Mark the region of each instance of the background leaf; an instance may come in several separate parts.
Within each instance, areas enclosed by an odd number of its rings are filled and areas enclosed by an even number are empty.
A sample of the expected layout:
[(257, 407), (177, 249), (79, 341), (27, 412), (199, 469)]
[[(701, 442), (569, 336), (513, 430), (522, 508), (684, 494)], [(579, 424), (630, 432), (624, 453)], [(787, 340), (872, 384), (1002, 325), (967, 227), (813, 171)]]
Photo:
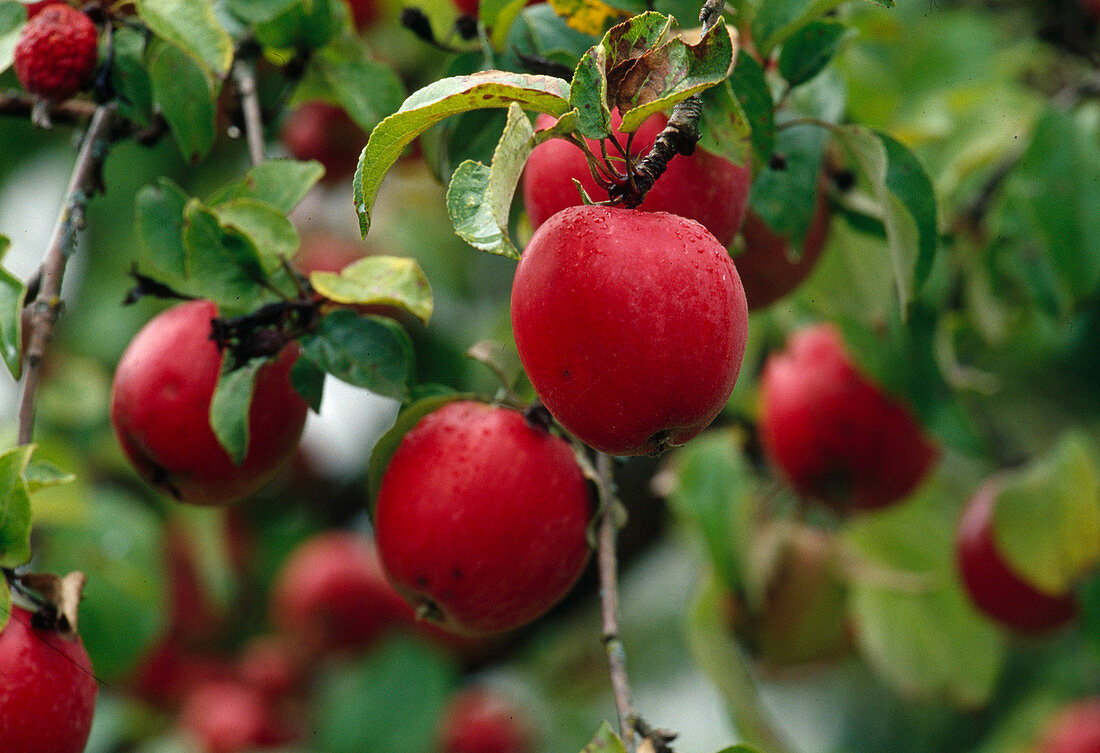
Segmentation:
[(22, 446), (10, 449), (0, 455), (0, 566), (11, 568), (24, 564), (30, 559), (31, 506), (29, 492), (23, 475), (33, 453), (33, 446)]
[(195, 164), (209, 153), (215, 138), (215, 102), (220, 86), (207, 75), (196, 61), (180, 48), (170, 43), (158, 43), (150, 46), (147, 64), (154, 98), (160, 107), (185, 160)]
[(347, 383), (369, 389), (378, 394), (403, 400), (407, 398), (414, 365), (411, 341), (401, 326), (389, 319), (375, 316), (360, 316), (348, 310), (337, 310), (326, 315), (313, 334), (300, 338), (302, 356), (312, 361), (326, 372)]

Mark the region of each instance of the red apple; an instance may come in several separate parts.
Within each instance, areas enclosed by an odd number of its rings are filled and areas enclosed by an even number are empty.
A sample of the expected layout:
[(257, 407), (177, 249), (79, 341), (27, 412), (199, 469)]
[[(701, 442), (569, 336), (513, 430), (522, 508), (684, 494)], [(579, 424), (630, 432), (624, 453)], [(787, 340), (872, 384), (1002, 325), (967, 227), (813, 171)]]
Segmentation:
[(316, 101), (302, 104), (289, 113), (283, 123), (280, 134), (283, 143), (294, 158), (300, 160), (316, 160), (322, 164), (326, 171), (322, 182), (331, 185), (352, 177), (356, 168), (359, 156), (367, 140), (367, 136), (342, 108), (325, 102)]
[[(691, 156), (676, 156), (669, 162), (667, 171), (656, 181), (639, 208), (644, 211), (667, 212), (698, 221), (710, 231), (722, 246), (728, 246), (738, 230), (746, 208), (751, 180), (751, 172), (748, 166), (739, 166), (698, 148)], [(537, 146), (528, 159), (522, 179), (526, 211), (533, 227), (537, 228), (560, 210), (583, 203), (572, 179), (577, 179), (594, 201), (607, 200), (608, 194), (595, 183), (581, 149), (562, 139), (550, 139)], [(635, 133), (631, 148), (632, 154), (643, 155), (649, 151), (657, 136), (667, 123), (667, 116), (657, 114), (645, 120)], [(545, 129), (554, 124), (552, 116), (541, 114), (536, 122), (536, 128)], [(588, 140), (589, 147), (597, 157), (601, 154), (598, 141)], [(618, 130), (621, 120), (617, 110), (612, 112), (612, 127)], [(625, 146), (627, 137), (616, 130), (620, 143)], [(609, 146), (609, 153), (618, 154)]]
[(48, 6), (63, 1), (61, 0), (42, 0), (39, 2), (30, 3), (25, 6), (28, 20), (29, 19), (34, 17)]
[(229, 503), (253, 493), (274, 477), (291, 455), (300, 437), (308, 407), (289, 382), (289, 371), (299, 352), (295, 343), (285, 347), (275, 361), (264, 366), (258, 374), (249, 415), (250, 444), (244, 461), (237, 466), (222, 448), (209, 425), (210, 402), (221, 370), (222, 355), (210, 336), (210, 322), (218, 315), (214, 302), (199, 300), (181, 304), (154, 317), (134, 338), (118, 363), (112, 392), (111, 417), (120, 444), (138, 472), (154, 486), (184, 502), (205, 505)]
[(0, 751), (8, 753), (79, 753), (84, 750), (90, 731), (98, 688), (89, 658), (78, 636), (67, 636), (56, 630), (31, 627), (32, 614), (20, 607), (13, 605), (8, 623), (0, 633)]
[(269, 635), (252, 638), (244, 647), (237, 661), (237, 675), (242, 682), (258, 690), (267, 699), (276, 699), (292, 695), (305, 685), (306, 677), (306, 669), (303, 663), (300, 648), (295, 646), (290, 638), (283, 636)]
[(414, 611), (387, 581), (374, 547), (369, 540), (350, 532), (333, 530), (317, 534), (297, 547), (283, 564), (273, 585), (270, 607), (272, 620), (282, 633), (308, 655), (315, 656), (334, 652), (364, 650), (388, 631), (412, 625), (415, 619)]
[(1062, 626), (1073, 620), (1077, 613), (1076, 601), (1072, 593), (1056, 595), (1040, 592), (1013, 570), (998, 550), (993, 523), (993, 514), (1000, 488), (995, 476), (982, 484), (967, 504), (959, 521), (956, 537), (956, 559), (963, 582), (972, 601), (983, 613), (1004, 625), (1022, 633), (1043, 633)]
[(826, 245), (829, 223), (829, 209), (827, 197), (823, 189), (819, 188), (812, 217), (797, 260), (791, 258), (791, 249), (788, 239), (768, 226), (762, 218), (750, 209), (747, 213), (741, 231), (744, 249), (733, 257), (742, 281), (750, 311), (765, 308), (794, 290), (810, 275)]
[(185, 702), (180, 717), (180, 723), (185, 733), (197, 743), (201, 753), (241, 753), (263, 747), (273, 747), (293, 742), (301, 735), (293, 726), (287, 723), (272, 703), (257, 690), (241, 683), (229, 681), (207, 683), (195, 688)]
[(531, 753), (535, 750), (534, 727), (522, 709), (518, 707), (508, 698), (487, 688), (468, 687), (454, 696), (444, 709), (440, 723), (438, 749), (440, 753)]
[(353, 22), (357, 30), (362, 31), (374, 24), (379, 16), (379, 4), (378, 0), (347, 0), (351, 10)]
[(589, 556), (585, 532), (591, 512), (589, 492), (572, 450), (564, 440), (530, 423), (519, 412), (469, 401), (451, 402), (420, 420), (402, 439), (381, 481), (375, 512), (375, 533), (383, 566), (396, 588), (425, 615), (453, 632), (476, 634), (500, 632), (528, 623), (547, 611), (573, 586)]
[(1076, 702), (1062, 709), (1047, 722), (1035, 748), (1036, 753), (1100, 753), (1100, 697), (1090, 697)]
[(478, 15), (480, 0), (452, 0), (454, 7), (463, 15), (476, 17)]
[(847, 353), (839, 332), (832, 325), (822, 324), (803, 328), (790, 336), (785, 351), (769, 357), (762, 376), (759, 422), (762, 442), (767, 455), (801, 494), (824, 501), (840, 511), (867, 510), (885, 507), (909, 495), (923, 478), (938, 455), (937, 449), (926, 437), (918, 421), (904, 404), (887, 394), (858, 370)]
[(698, 223), (672, 214), (596, 206), (566, 208), (539, 227), (526, 248), (516, 270), (511, 299), (511, 316), (516, 345), (524, 367), (540, 399), (561, 425), (591, 447), (616, 455), (649, 454), (690, 439), (704, 429), (724, 407), (738, 375), (746, 343), (747, 307), (738, 273), (725, 248)]
[(226, 681), (235, 678), (234, 668), (226, 658), (207, 653), (187, 645), (176, 635), (168, 634), (148, 650), (138, 663), (127, 683), (130, 692), (143, 701), (158, 708), (171, 709), (178, 707), (191, 693), (195, 688), (213, 681)]

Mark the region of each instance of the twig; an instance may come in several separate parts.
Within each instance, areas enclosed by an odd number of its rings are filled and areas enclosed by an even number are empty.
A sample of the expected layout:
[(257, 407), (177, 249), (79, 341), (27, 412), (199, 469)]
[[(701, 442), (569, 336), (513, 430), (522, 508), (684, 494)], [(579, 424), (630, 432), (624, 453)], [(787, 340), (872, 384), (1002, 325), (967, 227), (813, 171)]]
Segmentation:
[(628, 753), (632, 753), (635, 749), (633, 733), (635, 714), (625, 661), (625, 653), (619, 633), (618, 610), (617, 561), (615, 543), (617, 530), (615, 498), (611, 476), (611, 457), (600, 451), (596, 456), (597, 486), (599, 495), (600, 513), (597, 536), (597, 552), (601, 602), (602, 634), (622, 739)]
[(251, 163), (255, 166), (263, 162), (265, 158), (264, 149), (263, 123), (257, 90), (255, 74), (251, 62), (238, 58), (233, 67), (234, 75), (242, 105), (246, 135)]
[[(51, 121), (74, 125), (80, 124), (88, 120), (95, 113), (96, 105), (91, 101), (76, 99), (72, 99), (49, 104), (48, 111)], [(0, 115), (13, 115), (23, 117), (31, 116), (35, 106), (35, 97), (24, 93), (14, 91), (0, 92)]]
[(61, 306), (61, 288), (66, 262), (75, 249), (77, 234), (84, 226), (84, 211), (89, 199), (100, 187), (102, 164), (110, 148), (112, 123), (115, 109), (113, 105), (96, 107), (76, 161), (63, 206), (54, 229), (40, 272), (41, 283), (37, 296), (31, 305), (29, 335), (24, 357), (26, 370), (19, 408), (18, 445), (27, 444), (32, 440), (36, 394), (41, 375), (41, 368), (47, 344)]

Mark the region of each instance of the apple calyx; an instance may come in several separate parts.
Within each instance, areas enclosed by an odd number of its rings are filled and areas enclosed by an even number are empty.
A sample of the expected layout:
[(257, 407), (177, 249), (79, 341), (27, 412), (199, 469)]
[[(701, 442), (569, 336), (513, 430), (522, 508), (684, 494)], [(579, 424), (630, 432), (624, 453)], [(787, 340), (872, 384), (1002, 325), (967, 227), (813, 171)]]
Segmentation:
[(74, 640), (78, 637), (78, 608), (87, 579), (86, 575), (80, 571), (74, 571), (62, 576), (49, 573), (28, 573), (18, 576), (15, 584), (16, 590), (35, 604), (32, 613), (32, 626), (37, 629), (55, 631), (67, 639)]

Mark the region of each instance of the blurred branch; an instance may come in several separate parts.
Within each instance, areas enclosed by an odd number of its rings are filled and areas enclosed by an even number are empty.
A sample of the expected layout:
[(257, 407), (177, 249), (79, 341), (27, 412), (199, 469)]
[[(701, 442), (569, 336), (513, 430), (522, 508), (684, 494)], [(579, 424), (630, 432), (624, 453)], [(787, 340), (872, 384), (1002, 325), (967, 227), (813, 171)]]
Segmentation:
[[(90, 101), (78, 99), (71, 99), (48, 104), (48, 113), (51, 121), (74, 125), (78, 125), (83, 123), (93, 116), (96, 110), (96, 104)], [(13, 115), (23, 117), (30, 117), (35, 107), (35, 98), (28, 94), (16, 91), (0, 92), (0, 115)]]
[(233, 68), (233, 74), (241, 101), (243, 112), (246, 136), (251, 163), (255, 166), (263, 162), (265, 158), (264, 149), (263, 123), (257, 89), (255, 73), (251, 61), (239, 57), (235, 62)]
[(113, 105), (96, 107), (76, 161), (64, 201), (39, 273), (40, 285), (34, 301), (28, 304), (30, 315), (29, 333), (24, 354), (26, 368), (19, 407), (18, 444), (26, 444), (32, 440), (35, 406), (35, 398), (41, 375), (41, 368), (48, 341), (62, 304), (61, 289), (66, 262), (75, 250), (78, 232), (84, 227), (86, 204), (95, 192), (102, 189), (101, 167), (112, 143), (112, 131), (115, 109)]

